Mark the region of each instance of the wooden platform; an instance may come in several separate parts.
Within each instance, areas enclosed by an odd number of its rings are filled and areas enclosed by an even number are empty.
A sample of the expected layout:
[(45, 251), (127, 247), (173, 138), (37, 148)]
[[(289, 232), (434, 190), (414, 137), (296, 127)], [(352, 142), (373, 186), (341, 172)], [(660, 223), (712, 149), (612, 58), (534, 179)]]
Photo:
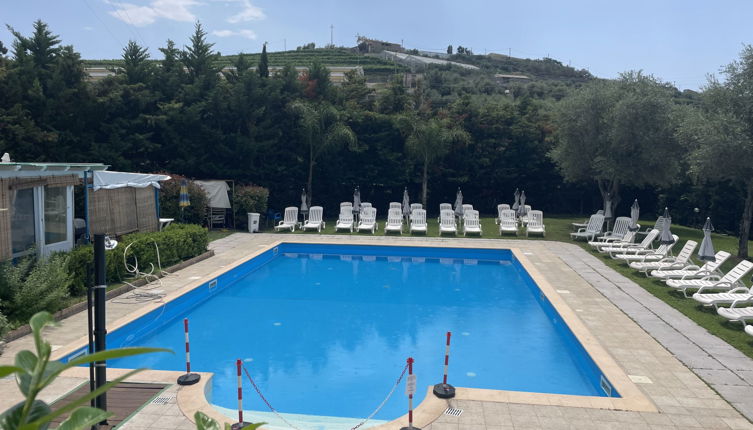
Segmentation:
[[(108, 419), (108, 424), (98, 427), (101, 429), (111, 429), (120, 424), (134, 412), (147, 403), (167, 386), (166, 384), (155, 384), (122, 382), (109, 390), (107, 393), (107, 410), (115, 414)], [(87, 382), (72, 392), (56, 401), (52, 406), (53, 411), (74, 400), (82, 397), (89, 392), (89, 383)], [(67, 413), (51, 422), (52, 426), (56, 426), (68, 417)]]

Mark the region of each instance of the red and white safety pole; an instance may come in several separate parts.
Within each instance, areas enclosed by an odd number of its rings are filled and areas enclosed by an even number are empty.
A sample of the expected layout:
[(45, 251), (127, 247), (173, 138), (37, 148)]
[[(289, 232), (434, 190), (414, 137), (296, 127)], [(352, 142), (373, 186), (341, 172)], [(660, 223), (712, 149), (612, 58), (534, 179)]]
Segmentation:
[(444, 359), (444, 363), (443, 382), (434, 386), (433, 392), (437, 397), (445, 399), (455, 397), (455, 388), (447, 383), (450, 348), (451, 334), (450, 330), (446, 334), (446, 346)]
[(192, 385), (196, 383), (200, 380), (200, 375), (195, 373), (191, 373), (190, 356), (189, 328), (189, 323), (188, 318), (184, 318), (185, 349), (186, 353), (186, 373), (180, 376), (177, 381), (179, 385)]
[(421, 430), (418, 428), (413, 426), (413, 394), (415, 393), (416, 385), (416, 377), (413, 373), (413, 366), (414, 360), (411, 356), (407, 359), (408, 371), (408, 376), (406, 380), (406, 393), (408, 396), (408, 404), (409, 408), (408, 413), (408, 427), (402, 427), (401, 430)]
[(241, 359), (236, 359), (237, 375), (237, 386), (238, 408), (238, 423), (233, 424), (232, 427), (233, 430), (238, 430), (249, 424), (243, 421), (243, 415), (242, 392), (242, 363)]

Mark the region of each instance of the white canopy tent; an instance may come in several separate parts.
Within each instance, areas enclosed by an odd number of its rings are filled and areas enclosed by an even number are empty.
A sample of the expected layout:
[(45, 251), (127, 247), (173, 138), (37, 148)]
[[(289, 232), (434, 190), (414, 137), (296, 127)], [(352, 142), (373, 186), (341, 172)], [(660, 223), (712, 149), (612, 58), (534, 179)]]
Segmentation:
[(158, 189), (160, 188), (159, 182), (171, 179), (169, 175), (135, 173), (112, 171), (95, 171), (93, 174), (93, 190), (97, 191), (100, 189), (115, 189), (127, 187), (138, 188), (145, 188), (149, 186), (153, 186)]
[(232, 227), (235, 228), (235, 213), (233, 203), (230, 197), (231, 193), (234, 200), (234, 181), (230, 180), (198, 180), (194, 182), (204, 190), (208, 198), (208, 212), (207, 216), (208, 226), (211, 230), (216, 224), (222, 227), (226, 226), (227, 209), (230, 209), (230, 214), (232, 217)]

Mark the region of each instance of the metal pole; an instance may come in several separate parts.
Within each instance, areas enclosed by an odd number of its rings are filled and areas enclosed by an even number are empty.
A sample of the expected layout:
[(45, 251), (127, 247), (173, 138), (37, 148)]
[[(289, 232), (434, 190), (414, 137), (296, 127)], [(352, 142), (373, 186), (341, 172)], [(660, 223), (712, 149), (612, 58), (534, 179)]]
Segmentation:
[[(103, 351), (106, 349), (106, 320), (105, 316), (106, 282), (105, 243), (105, 236), (102, 234), (95, 234), (94, 239), (94, 265), (95, 273), (94, 298), (95, 305), (94, 314), (94, 330), (95, 342), (94, 346), (96, 352)], [(106, 361), (102, 360), (95, 363), (96, 383), (96, 388), (98, 389), (106, 384)], [(107, 410), (106, 392), (96, 398), (96, 407), (102, 410)], [(106, 419), (99, 424), (107, 424)]]
[[(93, 317), (93, 311), (92, 307), (93, 303), (92, 297), (93, 291), (92, 285), (89, 285), (87, 289), (87, 293), (88, 339), (88, 353), (92, 354), (94, 351)], [(95, 391), (95, 379), (94, 362), (89, 362), (89, 382), (90, 392)], [(90, 404), (91, 407), (95, 407), (95, 399), (91, 399)]]
[(90, 233), (89, 207), (89, 192), (88, 175), (88, 171), (84, 170), (84, 190), (85, 220), (85, 243), (89, 243), (91, 238)]

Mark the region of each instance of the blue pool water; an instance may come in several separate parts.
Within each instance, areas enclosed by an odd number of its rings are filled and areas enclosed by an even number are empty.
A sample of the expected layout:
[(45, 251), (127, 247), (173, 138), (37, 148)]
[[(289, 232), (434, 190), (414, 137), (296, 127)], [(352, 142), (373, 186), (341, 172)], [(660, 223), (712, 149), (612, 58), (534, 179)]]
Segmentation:
[[(108, 367), (147, 367), (164, 370), (184, 370), (183, 317), (190, 318), (192, 370), (215, 372), (210, 402), (225, 408), (237, 407), (235, 360), (241, 358), (272, 406), (285, 413), (322, 416), (362, 418), (370, 414), (389, 392), (410, 355), (414, 358), (418, 384), (416, 405), (425, 397), (426, 387), (442, 380), (445, 332), (453, 332), (449, 379), (454, 386), (596, 396), (607, 396), (600, 384), (602, 374), (509, 250), (284, 244), (219, 277), (216, 287), (205, 284), (142, 318), (108, 335), (108, 347), (139, 345), (171, 348), (176, 352), (110, 361)], [(403, 383), (375, 419), (391, 420), (407, 412)], [(244, 379), (244, 408), (269, 411)]]

